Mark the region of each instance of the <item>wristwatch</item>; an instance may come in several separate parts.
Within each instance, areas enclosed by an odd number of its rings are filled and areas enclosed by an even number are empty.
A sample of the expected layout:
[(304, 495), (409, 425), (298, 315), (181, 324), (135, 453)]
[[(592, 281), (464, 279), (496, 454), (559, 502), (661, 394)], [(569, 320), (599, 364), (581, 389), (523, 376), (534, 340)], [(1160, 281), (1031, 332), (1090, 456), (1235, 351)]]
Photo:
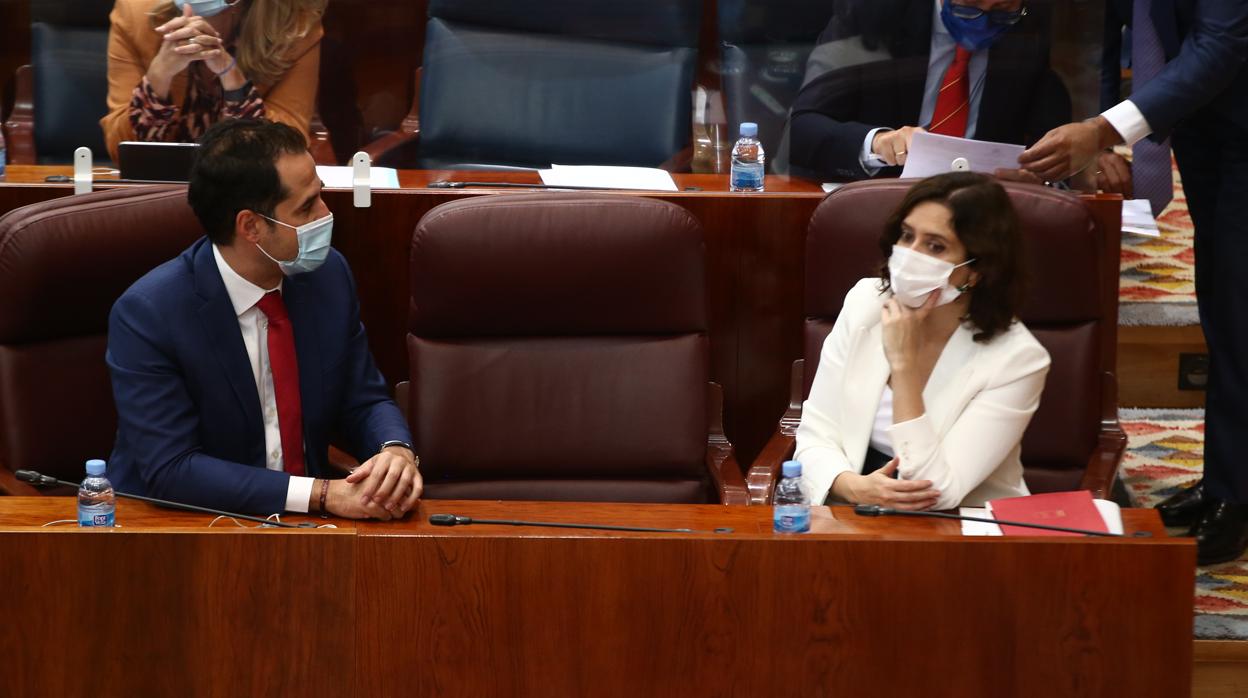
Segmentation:
[(399, 440), (389, 440), (382, 443), (377, 449), (378, 453), (390, 447), (397, 446), (405, 448), (411, 452), (414, 459), (418, 460), (414, 449), (412, 445), (406, 442)]

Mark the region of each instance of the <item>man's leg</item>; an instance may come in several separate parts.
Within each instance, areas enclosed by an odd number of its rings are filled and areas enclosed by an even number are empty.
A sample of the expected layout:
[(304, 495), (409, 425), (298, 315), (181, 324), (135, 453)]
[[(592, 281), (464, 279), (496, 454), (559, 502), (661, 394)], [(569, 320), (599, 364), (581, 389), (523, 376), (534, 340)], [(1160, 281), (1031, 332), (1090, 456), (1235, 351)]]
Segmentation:
[(1210, 371), (1206, 397), (1206, 422), (1203, 487), (1209, 503), (1195, 529), (1200, 561), (1205, 564), (1237, 558), (1248, 544), (1248, 463), (1243, 446), (1248, 444), (1248, 133), (1220, 120), (1209, 124), (1196, 123), (1184, 130), (1176, 146), (1195, 229), (1196, 284), (1201, 320), (1210, 356)]

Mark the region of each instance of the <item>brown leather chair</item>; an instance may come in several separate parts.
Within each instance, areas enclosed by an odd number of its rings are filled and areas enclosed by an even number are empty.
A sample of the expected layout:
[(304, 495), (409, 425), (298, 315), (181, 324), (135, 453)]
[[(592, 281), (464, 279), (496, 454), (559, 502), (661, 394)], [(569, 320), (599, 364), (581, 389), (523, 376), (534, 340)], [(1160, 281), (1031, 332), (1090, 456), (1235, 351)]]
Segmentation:
[(139, 277), (181, 251), (204, 233), (186, 201), (185, 187), (135, 187), (62, 198), (17, 209), (0, 218), (0, 334), (0, 493), (30, 495), (38, 492), (13, 477), (13, 470), (32, 469), (70, 481), (81, 480), (85, 459), (109, 457), (116, 430), (116, 417), (105, 353), (109, 310), (116, 299)]
[[(1085, 204), (1074, 195), (1038, 186), (1004, 183), (1022, 223), (1029, 283), (1021, 320), (1050, 353), (1051, 365), (1040, 405), (1023, 438), (1022, 459), (1026, 483), (1033, 493), (1086, 489), (1098, 497), (1108, 496), (1127, 440), (1117, 421), (1117, 382), (1114, 369), (1116, 363), (1119, 232), (1099, 229)], [(806, 235), (804, 357), (793, 364), (790, 405), (773, 436), (748, 473), (752, 504), (769, 502), (781, 461), (792, 456), (802, 402), (809, 393), (824, 341), (839, 314), (844, 296), (858, 279), (877, 275), (880, 261), (878, 238), (884, 223), (914, 181), (892, 180), (853, 183), (837, 190), (816, 208)]]
[(745, 482), (722, 430), (720, 386), (710, 383), (703, 238), (700, 224), (678, 205), (628, 195), (531, 195), (474, 197), (441, 205), (423, 216), (412, 239), (408, 348), (411, 383), (398, 390), (422, 461), (426, 497), (447, 499), (504, 499), (745, 504)]

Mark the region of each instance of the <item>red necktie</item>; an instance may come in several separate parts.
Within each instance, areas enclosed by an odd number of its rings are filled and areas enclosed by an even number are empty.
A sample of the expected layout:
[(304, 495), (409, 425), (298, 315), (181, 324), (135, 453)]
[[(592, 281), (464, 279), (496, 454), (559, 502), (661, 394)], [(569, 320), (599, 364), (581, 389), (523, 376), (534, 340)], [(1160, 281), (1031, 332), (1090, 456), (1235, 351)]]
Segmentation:
[(280, 291), (270, 291), (256, 305), (268, 319), (267, 341), (269, 354), (269, 364), (273, 380), (284, 466), (286, 473), (303, 477), (305, 470), (302, 437), (302, 417), (298, 367), (296, 358), (293, 329)]
[(942, 80), (940, 90), (938, 94), (929, 132), (939, 134), (961, 137), (965, 136), (967, 127), (969, 106), (969, 86), (968, 69), (971, 52), (960, 45), (957, 45), (954, 58)]

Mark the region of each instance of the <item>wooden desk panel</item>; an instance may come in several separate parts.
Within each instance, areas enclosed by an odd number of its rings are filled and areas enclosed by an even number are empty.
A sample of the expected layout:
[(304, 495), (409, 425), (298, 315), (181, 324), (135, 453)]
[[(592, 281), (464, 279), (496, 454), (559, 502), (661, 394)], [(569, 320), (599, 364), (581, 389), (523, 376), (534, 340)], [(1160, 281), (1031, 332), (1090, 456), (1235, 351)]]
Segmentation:
[[(0, 634), (0, 675), (13, 695), (328, 695), (510, 696), (765, 695), (781, 687), (795, 695), (1186, 695), (1190, 684), (1194, 549), (1190, 539), (1167, 539), (1154, 510), (1125, 511), (1127, 530), (1148, 530), (1155, 537), (1125, 539), (961, 538), (954, 522), (856, 517), (849, 508), (815, 508), (815, 533), (796, 537), (772, 534), (768, 508), (745, 507), (429, 501), (403, 522), (340, 522), (340, 531), (201, 529), (212, 518), (124, 502), (118, 510), (123, 528), (111, 532), (14, 528), (64, 517), (73, 510), (73, 498), (0, 498), (0, 556), (7, 564), (0, 611), (9, 622)], [(651, 534), (488, 526), (434, 527), (426, 517), (443, 511), (478, 517), (713, 529), (731, 526), (733, 533)], [(107, 608), (111, 633), (103, 643), (83, 632), (84, 617)], [(89, 689), (82, 672), (49, 670), (51, 656), (62, 666), (93, 666)]]
[(253, 533), (215, 529), (211, 532), (82, 531), (75, 528), (0, 532), (0, 557), (6, 567), (0, 589), (0, 615), (6, 627), (0, 634), (0, 694), (12, 696), (257, 696), (298, 695), (337, 697), (350, 694), (349, 671), (354, 659), (354, 536), (348, 531), (307, 536), (276, 531)]

